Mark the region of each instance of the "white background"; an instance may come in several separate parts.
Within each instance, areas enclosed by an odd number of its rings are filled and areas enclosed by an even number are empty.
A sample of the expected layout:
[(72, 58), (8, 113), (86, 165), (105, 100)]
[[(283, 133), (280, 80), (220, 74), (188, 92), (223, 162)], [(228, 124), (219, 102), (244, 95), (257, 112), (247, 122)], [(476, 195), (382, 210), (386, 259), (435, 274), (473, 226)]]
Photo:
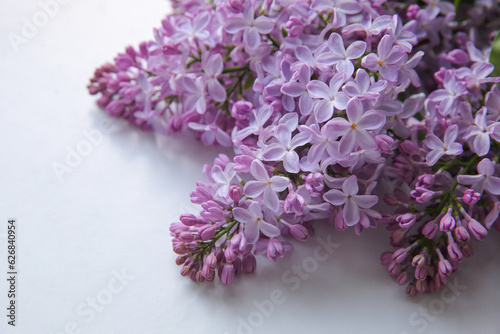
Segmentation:
[[(282, 275), (308, 257), (310, 261), (318, 244), (314, 237), (274, 265), (261, 256), (257, 274), (241, 276), (229, 288), (219, 284), (195, 284), (179, 275), (180, 268), (175, 265), (168, 228), (180, 213), (191, 210), (189, 196), (201, 174), (202, 164), (211, 162), (220, 150), (203, 147), (188, 135), (159, 139), (120, 122), (112, 121), (96, 106), (94, 97), (88, 95), (85, 87), (95, 68), (110, 60), (127, 45), (136, 45), (152, 36), (152, 29), (169, 9), (168, 3), (161, 0), (74, 0), (59, 6), (58, 12), (16, 51), (9, 41), (9, 33), (21, 34), (24, 16), (29, 21), (42, 10), (37, 0), (14, 1), (0, 0), (0, 154), (0, 269), (6, 271), (6, 227), (8, 218), (13, 217), (18, 221), (18, 276), (17, 327), (6, 326), (6, 279), (0, 279), (0, 331), (7, 333), (237, 333), (242, 320), (254, 325), (250, 330), (240, 327), (240, 333), (442, 333), (500, 333), (500, 234), (494, 231), (485, 242), (476, 245), (476, 257), (464, 261), (459, 272), (450, 279), (465, 287), (456, 297), (450, 290), (443, 300), (440, 294), (409, 298), (379, 263), (379, 253), (391, 249), (385, 229), (368, 231), (358, 238), (351, 230), (341, 234), (329, 228), (320, 228), (318, 234), (325, 239), (329, 235), (340, 246), (293, 292), (292, 284), (282, 281)], [(82, 131), (103, 130), (102, 123), (114, 126), (104, 133), (104, 140), (69, 173), (63, 174), (61, 183), (53, 169), (54, 162), (64, 163), (70, 149), (76, 149), (85, 139)], [(269, 307), (271, 292), (280, 289), (285, 302)], [(91, 312), (87, 302), (98, 297), (107, 304)], [(117, 273), (124, 271), (127, 276), (124, 285), (115, 280)], [(430, 307), (431, 316), (427, 320), (417, 312)], [(268, 311), (260, 311), (256, 304), (268, 305)]]

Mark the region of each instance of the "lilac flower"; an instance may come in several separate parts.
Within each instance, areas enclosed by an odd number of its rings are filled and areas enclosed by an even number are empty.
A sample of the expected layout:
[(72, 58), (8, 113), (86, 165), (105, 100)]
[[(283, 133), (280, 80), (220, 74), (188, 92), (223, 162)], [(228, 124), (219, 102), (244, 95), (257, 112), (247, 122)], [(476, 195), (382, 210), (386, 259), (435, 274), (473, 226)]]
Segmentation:
[(417, 43), (417, 38), (414, 31), (418, 22), (412, 20), (403, 25), (400, 15), (394, 15), (391, 23), (389, 27), (388, 31), (394, 39), (394, 43), (402, 48), (405, 52), (411, 52), (413, 45)]
[(313, 80), (307, 85), (307, 89), (312, 98), (320, 99), (315, 102), (314, 113), (317, 121), (320, 123), (327, 121), (332, 117), (335, 108), (344, 111), (347, 105), (348, 99), (345, 93), (339, 91), (345, 79), (344, 73), (338, 73), (332, 77), (328, 87), (324, 82), (317, 80)]
[[(295, 49), (295, 53), (298, 60), (292, 64), (292, 70), (296, 70), (300, 68), (304, 64), (308, 66), (313, 69), (317, 68), (326, 70), (327, 67), (318, 62), (318, 58), (323, 52), (321, 46), (316, 50), (314, 56), (310, 49), (307, 46), (301, 45)], [(322, 48), (326, 49), (327, 45)]]
[(418, 65), (424, 55), (424, 51), (418, 51), (413, 55), (411, 59), (407, 60), (407, 55), (403, 56), (402, 63), (398, 69), (398, 79), (402, 84), (404, 86), (411, 84), (416, 87), (420, 87), (421, 83), (418, 75), (414, 68)]
[(429, 134), (426, 136), (425, 143), (432, 150), (426, 155), (427, 165), (432, 166), (444, 155), (458, 155), (462, 153), (463, 149), (461, 144), (456, 142), (455, 141), (458, 135), (458, 126), (455, 124), (448, 127), (445, 132), (443, 141), (433, 134)]
[(355, 80), (347, 82), (344, 88), (344, 92), (350, 97), (355, 97), (369, 99), (375, 99), (379, 97), (379, 93), (385, 89), (387, 85), (387, 82), (383, 80), (379, 80), (378, 82), (371, 83), (369, 74), (363, 69), (358, 69), (356, 73)]
[(229, 190), (231, 183), (237, 173), (234, 170), (234, 163), (230, 163), (223, 169), (218, 165), (214, 166), (212, 169), (211, 175), (215, 183), (214, 186), (214, 190), (219, 197), (225, 197), (229, 196)]
[(303, 64), (300, 68), (298, 74), (298, 81), (292, 81), (285, 84), (281, 87), (281, 92), (286, 95), (293, 97), (299, 97), (299, 108), (302, 114), (306, 116), (310, 114), (312, 110), (313, 106), (313, 101), (307, 90), (307, 85), (310, 81), (310, 69), (308, 65)]
[(446, 71), (443, 83), (444, 88), (435, 90), (429, 95), (428, 99), (433, 102), (439, 103), (439, 111), (441, 115), (445, 116), (451, 113), (456, 114), (457, 103), (460, 101), (461, 97), (467, 94), (467, 89), (465, 83), (458, 80), (451, 69), (450, 71)]
[(253, 115), (248, 126), (238, 131), (235, 130), (233, 137), (236, 140), (242, 140), (252, 134), (256, 135), (260, 134), (265, 124), (269, 120), (273, 113), (272, 107), (269, 105), (264, 105), (257, 110), (253, 110)]
[(274, 136), (278, 141), (267, 146), (263, 151), (262, 155), (265, 160), (276, 161), (283, 160), (283, 165), (286, 171), (292, 173), (298, 173), (300, 169), (299, 166), (299, 157), (295, 149), (308, 143), (311, 136), (309, 133), (303, 132), (296, 135), (292, 138), (292, 132), (288, 126), (281, 124), (276, 128)]
[(487, 113), (487, 108), (484, 107), (477, 111), (475, 117), (474, 124), (470, 126), (468, 130), (466, 135), (463, 136), (465, 140), (472, 139), (472, 146), (474, 150), (478, 156), (483, 156), (487, 154), (490, 150), (490, 136), (499, 142), (500, 138), (500, 122), (495, 122), (487, 125), (486, 119)]
[(186, 18), (184, 22), (178, 26), (177, 31), (171, 38), (174, 43), (179, 43), (187, 39), (194, 40), (192, 39), (206, 40), (210, 35), (209, 31), (205, 29), (208, 25), (210, 21), (211, 17), (209, 13), (205, 11), (197, 15), (192, 19)]
[(485, 190), (492, 194), (496, 195), (500, 195), (500, 178), (493, 176), (495, 169), (495, 165), (490, 159), (486, 158), (480, 161), (477, 167), (478, 175), (458, 175), (458, 183), (465, 185), (471, 185), (474, 190), (481, 193)]
[(359, 190), (357, 177), (353, 175), (342, 184), (342, 191), (335, 189), (330, 190), (322, 196), (324, 199), (333, 205), (338, 206), (343, 205), (343, 218), (348, 226), (352, 226), (356, 224), (360, 221), (360, 208), (364, 209), (368, 209), (375, 205), (378, 201), (378, 197), (374, 195), (358, 195)]
[(305, 126), (301, 126), (301, 131), (308, 132), (312, 135), (310, 140), (312, 144), (311, 148), (309, 149), (307, 157), (309, 164), (315, 164), (328, 157), (339, 161), (345, 158), (339, 154), (339, 144), (336, 140), (338, 137), (338, 135), (330, 130), (330, 122), (321, 127), (320, 131), (318, 125), (314, 124), (309, 127)]
[(255, 198), (263, 194), (263, 202), (270, 210), (277, 212), (279, 208), (279, 200), (277, 192), (280, 192), (285, 190), (290, 182), (288, 178), (280, 176), (275, 176), (269, 177), (268, 173), (261, 161), (255, 159), (251, 164), (250, 170), (251, 174), (256, 180), (248, 181), (244, 187), (244, 193), (251, 198)]
[(393, 36), (385, 35), (381, 40), (377, 48), (377, 54), (371, 53), (363, 58), (362, 62), (362, 66), (374, 72), (379, 71), (383, 78), (394, 83), (398, 79), (397, 65), (406, 53), (398, 46), (393, 46), (394, 42)]
[(338, 72), (342, 72), (346, 74), (346, 76), (351, 76), (354, 72), (354, 66), (351, 60), (359, 58), (363, 55), (366, 49), (366, 43), (362, 41), (356, 41), (350, 44), (346, 50), (342, 37), (337, 33), (332, 33), (329, 38), (328, 41), (329, 52), (323, 53), (318, 56), (318, 62), (327, 65), (335, 65)]
[(201, 124), (193, 122), (188, 123), (188, 127), (193, 130), (203, 132), (201, 135), (201, 139), (204, 145), (212, 145), (216, 142), (221, 145), (227, 147), (232, 146), (231, 138), (228, 133), (224, 132), (220, 127), (214, 124)]
[(184, 87), (187, 93), (185, 97), (184, 104), (186, 111), (191, 111), (195, 110), (198, 114), (204, 114), (206, 111), (205, 86), (205, 83), (202, 76), (195, 79), (190, 78), (192, 77), (184, 76), (183, 81)]
[(339, 117), (332, 119), (328, 124), (329, 130), (342, 137), (339, 144), (339, 152), (343, 155), (350, 153), (355, 147), (359, 146), (364, 149), (376, 149), (377, 145), (373, 135), (367, 131), (380, 129), (385, 124), (385, 116), (379, 112), (371, 110), (365, 113), (364, 112), (361, 102), (356, 98), (351, 99), (347, 105), (347, 120), (343, 118)]
[(211, 56), (207, 59), (204, 58), (202, 62), (202, 66), (205, 73), (206, 84), (208, 91), (210, 97), (216, 101), (221, 102), (225, 101), (227, 96), (225, 89), (219, 81), (218, 78), (223, 71), (223, 60), (221, 54), (216, 54)]
[(243, 12), (243, 18), (239, 17), (234, 17), (229, 20), (225, 27), (225, 29), (228, 33), (233, 34), (243, 31), (243, 39), (246, 47), (251, 50), (256, 49), (261, 42), (261, 38), (260, 34), (269, 34), (273, 29), (275, 24), (274, 21), (267, 17), (261, 16), (254, 18), (255, 13), (253, 1), (245, 1), (245, 8)]
[(260, 231), (267, 236), (271, 238), (280, 235), (280, 231), (278, 227), (267, 222), (263, 218), (263, 213), (260, 204), (256, 202), (252, 202), (249, 206), (248, 211), (242, 208), (238, 207), (233, 209), (233, 215), (236, 220), (244, 224), (244, 231), (243, 233), (246, 239), (249, 244), (255, 244), (259, 238)]
[(356, 14), (361, 11), (361, 7), (357, 1), (351, 0), (313, 0), (311, 6), (312, 9), (317, 11), (328, 10), (333, 12), (333, 23), (332, 21), (333, 28), (341, 27), (345, 25), (347, 20), (346, 15), (351, 15)]

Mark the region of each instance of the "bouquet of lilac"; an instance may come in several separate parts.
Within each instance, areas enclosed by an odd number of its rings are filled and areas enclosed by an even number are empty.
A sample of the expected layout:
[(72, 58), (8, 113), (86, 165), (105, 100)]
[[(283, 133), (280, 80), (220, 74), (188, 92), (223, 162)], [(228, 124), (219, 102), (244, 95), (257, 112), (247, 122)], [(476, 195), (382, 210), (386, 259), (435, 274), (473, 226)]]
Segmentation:
[(181, 274), (199, 282), (214, 280), (217, 275), (225, 285), (232, 283), (236, 274), (256, 271), (256, 255), (264, 254), (273, 262), (292, 248), (291, 240), (306, 241), (316, 224), (324, 222), (339, 231), (351, 228), (358, 233), (381, 225), (391, 231), (390, 244), (396, 249), (380, 255), (384, 266), (409, 295), (440, 290), (464, 258), (473, 255), (472, 240), (483, 240), (494, 227), (500, 230), (500, 170), (497, 165), (500, 155), (500, 77), (492, 76), (495, 61), (500, 60), (500, 38), (494, 40), (500, 26), (500, 2), (496, 0), (457, 1), (315, 0), (292, 1), (286, 0), (184, 0), (173, 2), (174, 10), (154, 32), (154, 40), (142, 43), (137, 50), (131, 47), (97, 70), (88, 88), (91, 94), (100, 94), (98, 103), (111, 116), (124, 118), (141, 128), (167, 135), (188, 129), (205, 145), (233, 146), (235, 153), (233, 160), (222, 154), (203, 169), (205, 179), (191, 194), (191, 202), (201, 205), (199, 215), (184, 214), (170, 228)]

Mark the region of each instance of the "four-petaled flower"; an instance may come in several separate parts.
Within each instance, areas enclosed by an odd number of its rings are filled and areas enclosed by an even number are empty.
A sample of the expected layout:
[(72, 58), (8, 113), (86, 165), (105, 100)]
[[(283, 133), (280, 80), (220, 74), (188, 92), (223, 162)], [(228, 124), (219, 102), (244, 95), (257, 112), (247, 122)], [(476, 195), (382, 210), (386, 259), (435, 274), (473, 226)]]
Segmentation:
[(225, 89), (219, 81), (218, 76), (222, 74), (224, 66), (222, 57), (219, 53), (211, 56), (207, 59), (203, 58), (202, 64), (205, 74), (207, 87), (209, 96), (215, 101), (222, 102), (226, 100), (227, 95)]
[(463, 148), (461, 144), (455, 141), (458, 135), (458, 126), (455, 124), (448, 127), (445, 132), (443, 141), (433, 134), (429, 134), (426, 136), (425, 143), (432, 150), (426, 155), (427, 165), (432, 166), (444, 155), (458, 155), (463, 152)]
[(252, 161), (250, 168), (251, 175), (257, 180), (248, 181), (245, 185), (244, 192), (248, 197), (255, 198), (263, 194), (263, 203), (271, 210), (275, 212), (279, 211), (279, 198), (277, 193), (285, 190), (290, 182), (288, 178), (280, 176), (275, 176), (269, 177), (268, 171), (265, 168), (261, 161), (256, 159)]
[(477, 170), (480, 175), (458, 175), (458, 183), (465, 185), (471, 185), (474, 190), (481, 193), (486, 190), (492, 194), (496, 195), (500, 195), (500, 178), (493, 176), (495, 170), (495, 166), (493, 162), (489, 159), (485, 157), (477, 166)]
[(260, 204), (256, 202), (252, 202), (249, 206), (248, 210), (238, 207), (233, 209), (233, 215), (235, 219), (239, 222), (244, 224), (244, 228), (243, 233), (246, 239), (249, 244), (254, 244), (258, 240), (260, 232), (261, 232), (268, 237), (272, 238), (280, 235), (280, 230), (278, 227), (267, 222), (263, 218), (263, 213)]
[(344, 205), (343, 210), (343, 218), (348, 226), (352, 226), (358, 223), (360, 219), (360, 208), (365, 209), (369, 209), (378, 202), (378, 197), (375, 195), (358, 195), (359, 189), (356, 175), (353, 175), (342, 183), (342, 191), (335, 189), (330, 190), (322, 196), (326, 201), (336, 206)]
[(346, 50), (342, 37), (337, 33), (332, 33), (328, 40), (328, 45), (330, 52), (323, 53), (318, 56), (318, 62), (327, 65), (335, 65), (338, 72), (342, 72), (349, 76), (351, 76), (354, 72), (354, 67), (352, 60), (359, 58), (363, 55), (367, 47), (366, 42), (360, 41), (356, 41), (350, 44)]
[(316, 119), (319, 124), (330, 119), (334, 113), (334, 109), (345, 110), (348, 100), (348, 96), (343, 92), (339, 91), (345, 80), (345, 73), (337, 73), (330, 81), (329, 86), (322, 81), (316, 80), (311, 81), (307, 86), (307, 89), (312, 98), (320, 99), (315, 102), (314, 113)]
[(383, 78), (391, 82), (396, 82), (398, 77), (397, 65), (406, 54), (406, 52), (398, 46), (394, 46), (394, 41), (393, 37), (389, 35), (385, 35), (378, 44), (377, 50), (377, 54), (371, 53), (363, 58), (362, 62), (362, 66), (374, 72), (379, 71)]

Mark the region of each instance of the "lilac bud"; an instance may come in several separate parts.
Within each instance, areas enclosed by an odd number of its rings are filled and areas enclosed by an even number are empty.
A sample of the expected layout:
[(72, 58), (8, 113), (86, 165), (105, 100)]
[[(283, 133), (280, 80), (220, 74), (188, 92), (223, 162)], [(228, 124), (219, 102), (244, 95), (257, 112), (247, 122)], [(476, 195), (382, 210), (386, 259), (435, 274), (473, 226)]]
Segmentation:
[(409, 276), (407, 272), (403, 272), (399, 274), (396, 279), (397, 283), (402, 286), (403, 285), (407, 283), (409, 279)]
[(181, 265), (185, 263), (186, 259), (186, 255), (182, 256), (178, 256), (176, 259), (176, 263), (177, 265)]
[(412, 283), (407, 286), (406, 292), (408, 295), (413, 297), (417, 295), (418, 293), (418, 292), (414, 284)]
[(109, 115), (115, 117), (120, 116), (123, 112), (125, 108), (125, 102), (124, 102), (121, 100), (113, 100), (106, 106), (106, 110)]
[(225, 256), (227, 262), (233, 262), (238, 256), (234, 251), (232, 247), (227, 247), (224, 252), (224, 256)]
[(420, 254), (419, 254), (415, 256), (414, 256), (412, 260), (412, 265), (420, 267), (425, 265), (426, 259), (424, 255)]
[(417, 280), (415, 287), (418, 292), (425, 292), (427, 290), (428, 286), (428, 284), (426, 280)]
[(427, 223), (422, 230), (422, 234), (428, 239), (433, 239), (436, 234), (438, 230), (438, 226), (437, 225), (434, 221), (431, 221)]
[(481, 241), (485, 238), (488, 233), (488, 232), (484, 226), (476, 220), (475, 219), (471, 219), (468, 224), (468, 229), (474, 238), (480, 241)]
[(278, 256), (283, 257), (284, 253), (283, 246), (280, 241), (275, 238), (270, 238), (267, 247), (267, 255), (270, 261), (275, 262), (277, 257)]
[(193, 233), (189, 232), (183, 232), (179, 234), (179, 240), (185, 243), (189, 243), (193, 241), (194, 240), (194, 236)]
[(205, 264), (211, 269), (215, 269), (218, 263), (217, 258), (214, 253), (210, 253), (206, 258), (205, 260)]
[(461, 248), (462, 254), (466, 257), (468, 258), (473, 256), (474, 252), (472, 247), (468, 244), (464, 244)]
[(237, 14), (243, 12), (244, 8), (244, 0), (229, 0), (229, 4), (228, 9), (232, 12)]
[(231, 112), (232, 117), (240, 121), (247, 120), (249, 116), (253, 109), (253, 107), (252, 103), (245, 101), (238, 101), (233, 104), (233, 105)]
[(242, 269), (244, 273), (253, 273), (256, 269), (256, 260), (255, 256), (251, 254), (248, 254), (244, 256), (242, 262)]
[(240, 257), (237, 257), (232, 263), (235, 271), (235, 275), (236, 275), (241, 272), (242, 268), (242, 262)]
[(481, 197), (481, 194), (471, 189), (467, 189), (464, 193), (464, 194), (462, 198), (463, 202), (469, 205), (472, 205), (478, 202)]
[(396, 277), (401, 273), (402, 269), (401, 265), (399, 264), (395, 261), (394, 261), (389, 264), (388, 269), (389, 272), (392, 277)]
[(439, 261), (438, 267), (440, 274), (444, 276), (448, 276), (450, 275), (452, 271), (452, 267), (449, 261), (445, 259), (443, 259)]
[(454, 234), (458, 242), (463, 243), (463, 242), (467, 242), (470, 238), (469, 234), (464, 226), (457, 226), (454, 231)]
[(405, 233), (403, 230), (399, 229), (392, 232), (391, 235), (390, 239), (391, 239), (390, 243), (391, 245), (396, 247), (400, 246), (403, 241), (405, 237)]
[(381, 264), (385, 266), (389, 265), (392, 261), (392, 252), (385, 252), (381, 254), (380, 258)]
[(242, 198), (243, 194), (243, 189), (241, 185), (232, 184), (229, 188), (229, 196), (233, 201), (237, 203)]
[(427, 277), (429, 272), (428, 267), (427, 265), (423, 265), (421, 266), (417, 266), (415, 270), (415, 278), (419, 280), (423, 280)]
[(308, 231), (306, 227), (300, 224), (295, 224), (290, 226), (290, 231), (293, 237), (298, 240), (301, 241), (306, 241), (309, 236), (309, 235)]
[(180, 132), (183, 128), (183, 122), (182, 118), (178, 115), (175, 114), (170, 117), (167, 127), (173, 132), (176, 133)]
[(193, 226), (197, 224), (198, 223), (198, 219), (193, 214), (187, 213), (183, 213), (185, 214), (181, 214), (180, 219), (181, 223), (187, 226)]
[(286, 24), (285, 23), (285, 27), (288, 31), (288, 36), (292, 38), (296, 38), (297, 37), (302, 33), (304, 29), (304, 25), (301, 19), (294, 16), (290, 16), (290, 17)]
[(453, 242), (447, 246), (447, 250), (450, 258), (454, 261), (456, 262), (460, 262), (462, 259), (463, 254), (462, 253), (459, 246), (455, 243)]
[(394, 206), (398, 204), (399, 202), (398, 198), (393, 194), (389, 193), (386, 193), (384, 197), (384, 202), (389, 205), (392, 206)]
[(181, 271), (180, 275), (185, 277), (189, 275), (192, 270), (192, 265), (186, 263), (181, 270)]
[(414, 142), (413, 141), (405, 140), (400, 144), (399, 148), (403, 153), (410, 154), (415, 154), (419, 149), (418, 145)]
[(306, 189), (311, 192), (314, 190), (319, 191), (323, 190), (324, 186), (323, 182), (324, 176), (320, 173), (311, 173), (306, 176), (305, 181)]
[(179, 55), (181, 52), (178, 47), (178, 46), (172, 43), (166, 43), (168, 44), (164, 44), (162, 48), (162, 53), (167, 56)]
[(173, 250), (176, 254), (181, 255), (182, 255), (188, 252), (187, 251), (186, 247), (184, 243), (176, 242), (174, 242), (173, 246)]
[(214, 237), (215, 233), (215, 226), (211, 224), (205, 224), (207, 225), (203, 225), (198, 231), (198, 233), (201, 237), (203, 241), (209, 240), (210, 239)]
[(417, 182), (416, 186), (421, 187), (429, 188), (430, 187), (434, 184), (435, 180), (435, 176), (430, 174), (423, 174), (425, 175), (421, 175), (417, 178)]
[(461, 49), (454, 49), (447, 54), (446, 57), (447, 60), (454, 64), (460, 65), (469, 62), (469, 57), (466, 51), (465, 51)]
[(234, 266), (231, 264), (223, 264), (223, 268), (222, 270), (221, 277), (220, 277), (223, 284), (230, 284), (234, 281), (235, 273)]
[(343, 231), (347, 229), (348, 227), (343, 217), (343, 216), (342, 212), (338, 212), (335, 217), (334, 224), (337, 230), (339, 231)]
[(453, 230), (455, 228), (456, 224), (456, 222), (452, 215), (451, 216), (452, 209), (450, 208), (445, 215), (441, 218), (439, 227), (441, 231), (445, 232), (449, 232)]
[(397, 217), (396, 220), (401, 228), (405, 228), (405, 229), (409, 228), (414, 225), (414, 224), (416, 220), (416, 216), (414, 214), (406, 213), (408, 214), (404, 214)]
[(396, 263), (401, 263), (408, 257), (409, 253), (407, 249), (405, 248), (400, 248), (393, 253), (392, 257)]
[(190, 272), (189, 275), (189, 277), (191, 280), (196, 282), (197, 280), (197, 275), (198, 271), (193, 268)]
[(393, 151), (392, 147), (394, 146), (394, 139), (387, 135), (381, 134), (382, 135), (378, 135), (375, 137), (376, 141), (378, 147), (382, 153), (391, 154)]

